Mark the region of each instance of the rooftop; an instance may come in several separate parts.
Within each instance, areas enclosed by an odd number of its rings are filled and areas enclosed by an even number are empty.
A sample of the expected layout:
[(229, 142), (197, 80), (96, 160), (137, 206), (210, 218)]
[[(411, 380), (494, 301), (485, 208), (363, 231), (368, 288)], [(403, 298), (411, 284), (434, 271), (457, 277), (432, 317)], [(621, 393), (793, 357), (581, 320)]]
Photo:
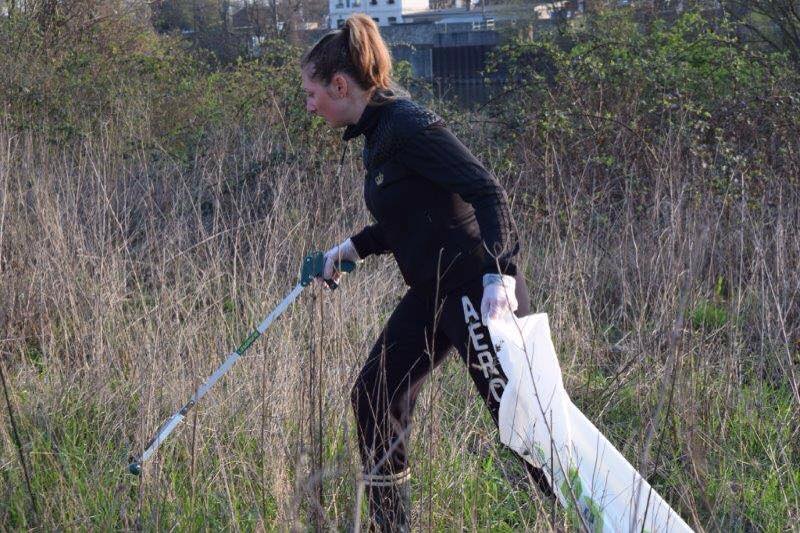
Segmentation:
[(538, 19), (549, 18), (553, 11), (567, 7), (568, 1), (560, 2), (538, 2), (531, 10), (531, 5), (509, 4), (487, 5), (477, 5), (437, 9), (432, 9), (410, 12), (404, 14), (404, 19), (408, 22), (434, 22), (445, 19), (454, 21), (459, 19), (470, 20), (479, 17), (492, 18), (499, 21), (504, 20), (517, 20), (531, 17), (532, 11)]

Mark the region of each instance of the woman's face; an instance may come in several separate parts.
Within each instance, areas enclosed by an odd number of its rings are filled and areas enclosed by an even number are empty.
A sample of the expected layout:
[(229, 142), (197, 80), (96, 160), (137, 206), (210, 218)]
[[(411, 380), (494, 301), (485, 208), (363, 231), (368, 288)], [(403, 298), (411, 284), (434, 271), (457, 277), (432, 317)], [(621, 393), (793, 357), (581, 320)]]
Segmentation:
[(326, 86), (311, 78), (311, 74), (313, 71), (313, 66), (308, 66), (302, 69), (302, 82), (303, 88), (306, 94), (306, 108), (308, 112), (321, 116), (333, 128), (349, 125), (345, 118), (348, 113), (348, 102), (346, 98), (341, 97), (337, 97), (332, 83)]

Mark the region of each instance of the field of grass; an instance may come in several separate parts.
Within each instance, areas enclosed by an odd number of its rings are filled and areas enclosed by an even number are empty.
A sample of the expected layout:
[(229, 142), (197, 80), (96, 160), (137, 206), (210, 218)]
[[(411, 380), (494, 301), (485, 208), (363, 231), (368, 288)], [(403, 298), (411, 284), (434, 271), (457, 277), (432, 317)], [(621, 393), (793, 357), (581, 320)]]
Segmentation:
[[(196, 409), (139, 479), (126, 473), (127, 459), (295, 283), (302, 254), (335, 242), (368, 220), (360, 196), (359, 160), (351, 155), (337, 182), (335, 158), (310, 152), (307, 158), (274, 157), (282, 133), (264, 129), (255, 142), (230, 131), (216, 139), (216, 148), (186, 173), (180, 165), (149, 160), (146, 153), (117, 154), (102, 135), (68, 151), (28, 136), (0, 132), (3, 365), (38, 511), (32, 507), (5, 408), (0, 429), (2, 490), (0, 521), (8, 529), (306, 528), (318, 521), (323, 527), (344, 528), (354, 520), (356, 456), (348, 392), (364, 356), (404, 288), (390, 257), (371, 259), (333, 294), (309, 288)], [(787, 337), (787, 311), (796, 312), (798, 204), (787, 200), (755, 215), (746, 202), (733, 211), (742, 218), (729, 222), (674, 182), (649, 197), (647, 212), (636, 216), (625, 200), (616, 220), (597, 221), (591, 201), (576, 192), (556, 213), (539, 215), (517, 201), (514, 209), (525, 243), (522, 257), (536, 310), (549, 312), (568, 391), (583, 410), (688, 521), (700, 529), (783, 531), (797, 521), (800, 495), (797, 438), (796, 339)], [(456, 356), (430, 380), (419, 407), (413, 437), (414, 523), (425, 529), (547, 530), (564, 523), (564, 516), (530, 488), (515, 460), (503, 449)], [(724, 284), (706, 274), (718, 253), (732, 253)], [(515, 200), (523, 195), (511, 174), (499, 176)], [(670, 408), (653, 417), (660, 398), (671, 392)], [(650, 423), (654, 431), (646, 463), (641, 464)], [(554, 194), (553, 176), (543, 176), (543, 185)], [(251, 172), (253, 162), (278, 161)]]
[[(273, 58), (207, 73), (149, 33), (125, 35), (115, 25), (103, 35), (128, 44), (95, 48), (77, 38), (65, 56), (35, 64), (39, 44), (19, 44), (14, 55), (0, 57), (0, 87), (20, 88), (0, 112), (0, 360), (9, 398), (0, 397), (0, 530), (348, 530), (356, 520), (358, 458), (349, 395), (364, 358), (405, 288), (391, 257), (370, 258), (333, 293), (310, 287), (200, 403), (137, 478), (127, 473), (128, 460), (294, 285), (303, 255), (339, 242), (370, 221), (363, 203), (360, 147), (352, 145), (339, 174), (339, 135), (304, 115), (295, 63)], [(525, 77), (524, 88), (478, 113), (457, 112), (442, 102), (428, 101), (507, 188), (523, 245), (520, 257), (535, 311), (548, 313), (567, 391), (576, 404), (696, 531), (792, 531), (800, 518), (800, 203), (797, 87), (771, 61), (708, 40), (690, 21), (673, 32), (655, 31), (654, 55), (629, 62), (628, 49), (577, 42), (553, 87)], [(569, 518), (531, 487), (518, 462), (502, 445), (458, 357), (451, 357), (427, 382), (416, 411), (411, 442), (413, 526), (424, 531), (569, 531)], [(541, 52), (541, 44), (525, 43), (506, 52), (520, 62)], [(89, 69), (128, 69), (125, 88)], [(30, 480), (28, 488), (12, 426), (12, 413)], [(13, 43), (16, 27), (0, 25), (0, 38)], [(707, 45), (711, 59), (691, 52)]]

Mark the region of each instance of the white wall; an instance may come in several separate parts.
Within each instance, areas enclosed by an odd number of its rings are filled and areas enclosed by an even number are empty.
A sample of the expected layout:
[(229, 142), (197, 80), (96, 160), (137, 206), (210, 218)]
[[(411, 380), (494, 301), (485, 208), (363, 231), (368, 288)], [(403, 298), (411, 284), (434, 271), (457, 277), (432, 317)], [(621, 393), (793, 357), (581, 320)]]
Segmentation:
[(402, 0), (402, 11), (405, 13), (411, 12), (418, 11), (428, 10), (430, 6), (430, 0)]
[(363, 13), (378, 20), (380, 26), (390, 25), (389, 17), (395, 17), (394, 22), (399, 23), (403, 21), (402, 13), (407, 12), (424, 10), (429, 8), (429, 0), (394, 0), (394, 3), (389, 3), (390, 0), (377, 0), (375, 5), (371, 4), (371, 0), (329, 0), (329, 24), (332, 29), (337, 28), (337, 21), (346, 19), (352, 13)]

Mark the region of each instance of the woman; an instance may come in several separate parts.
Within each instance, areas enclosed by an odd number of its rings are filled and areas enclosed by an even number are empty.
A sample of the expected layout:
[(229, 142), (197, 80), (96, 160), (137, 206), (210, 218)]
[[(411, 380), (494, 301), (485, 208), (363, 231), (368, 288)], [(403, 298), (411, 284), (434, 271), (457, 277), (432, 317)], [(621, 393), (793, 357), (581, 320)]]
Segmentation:
[[(426, 377), (455, 346), (497, 423), (499, 400), (506, 381), (483, 319), (507, 313), (528, 314), (529, 304), (525, 283), (514, 260), (520, 248), (506, 195), (499, 183), (451, 133), (439, 117), (398, 94), (391, 80), (391, 57), (374, 21), (364, 14), (351, 15), (342, 29), (325, 35), (301, 60), (302, 78), (307, 97), (307, 110), (324, 118), (333, 127), (345, 127), (344, 141), (364, 135), (363, 161), (366, 169), (364, 190), (366, 205), (376, 221), (326, 253), (325, 279), (336, 279), (335, 260), (358, 261), (372, 255), (392, 252), (409, 289), (389, 319), (353, 387), (352, 397), (373, 525), (383, 530), (407, 530), (407, 487), (411, 472), (407, 463), (406, 442), (415, 400)], [(539, 469), (529, 470), (545, 491), (550, 491)]]

